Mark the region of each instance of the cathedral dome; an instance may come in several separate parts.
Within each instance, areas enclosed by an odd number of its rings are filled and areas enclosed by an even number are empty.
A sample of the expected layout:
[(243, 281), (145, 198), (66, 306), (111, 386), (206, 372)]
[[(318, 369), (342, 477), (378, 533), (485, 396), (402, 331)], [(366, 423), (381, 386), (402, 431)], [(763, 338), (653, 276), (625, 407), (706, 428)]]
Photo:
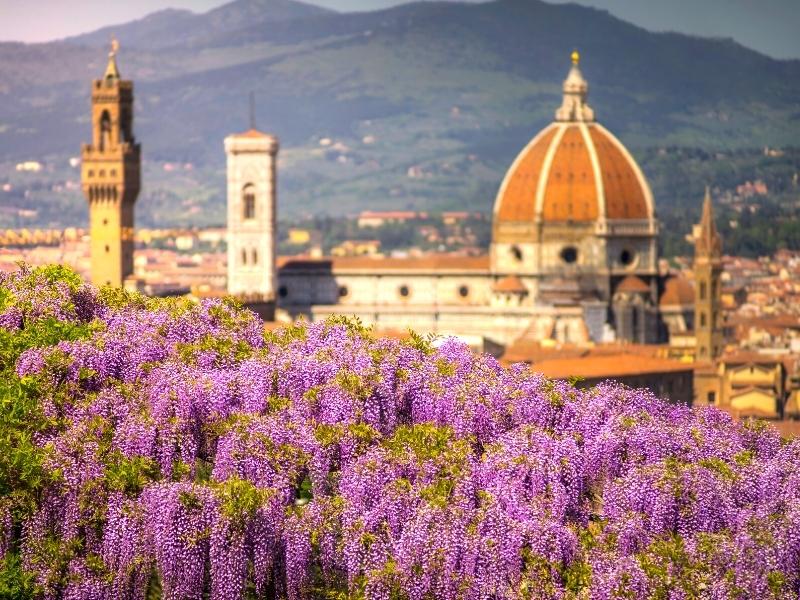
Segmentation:
[(594, 112), (586, 102), (588, 86), (578, 67), (578, 55), (574, 53), (572, 69), (564, 83), (564, 99), (556, 114), (556, 120), (539, 133), (519, 155), (507, 173), (496, 198), (494, 219), (497, 225), (528, 222), (591, 222), (601, 220), (645, 220), (654, 218), (652, 193), (644, 176), (634, 159), (618, 139), (594, 119)]

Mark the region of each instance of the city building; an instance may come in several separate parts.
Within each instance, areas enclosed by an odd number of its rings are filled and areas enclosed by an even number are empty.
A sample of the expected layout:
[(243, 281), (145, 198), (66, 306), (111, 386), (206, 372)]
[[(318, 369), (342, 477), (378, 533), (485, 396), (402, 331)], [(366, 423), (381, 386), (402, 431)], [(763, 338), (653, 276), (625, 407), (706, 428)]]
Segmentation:
[[(536, 135), (511, 166), (500, 187), (493, 210), (493, 232), (489, 256), (467, 257), (444, 255), (401, 258), (325, 257), (317, 259), (281, 259), (278, 271), (278, 305), (292, 316), (319, 320), (331, 315), (355, 315), (380, 330), (401, 330), (410, 326), (420, 331), (481, 336), (504, 347), (521, 337), (548, 338), (574, 343), (625, 340), (640, 343), (667, 342), (672, 322), (688, 319), (689, 306), (670, 304), (668, 322), (660, 312), (660, 297), (674, 285), (659, 273), (657, 246), (658, 227), (651, 190), (635, 160), (617, 138), (595, 120), (594, 112), (587, 102), (588, 85), (580, 70), (577, 52), (563, 87), (563, 100), (553, 123)], [(358, 224), (372, 227), (413, 218), (411, 213), (362, 213)]]
[(82, 163), (81, 174), (83, 191), (89, 206), (91, 249), (91, 280), (96, 285), (109, 285), (121, 287), (133, 272), (134, 228), (134, 205), (139, 194), (141, 165), (140, 148), (133, 135), (133, 82), (121, 79), (116, 60), (118, 45), (114, 40), (103, 79), (93, 80), (91, 95), (92, 143), (82, 145), (81, 159)]
[(225, 140), (225, 149), (227, 156), (227, 243), (228, 265), (227, 291), (267, 320), (274, 316), (276, 277), (276, 161), (279, 145), (277, 139), (252, 127), (247, 132), (228, 136)]

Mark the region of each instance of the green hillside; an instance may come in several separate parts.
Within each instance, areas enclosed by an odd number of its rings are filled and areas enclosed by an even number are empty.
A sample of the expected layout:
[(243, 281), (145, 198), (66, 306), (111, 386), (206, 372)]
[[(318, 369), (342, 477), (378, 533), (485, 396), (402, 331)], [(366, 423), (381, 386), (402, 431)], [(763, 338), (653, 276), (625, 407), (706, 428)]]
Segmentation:
[[(551, 5), (535, 0), (500, 0), (483, 4), (419, 3), (370, 13), (338, 14), (287, 0), (238, 0), (204, 15), (168, 10), (113, 30), (122, 43), (119, 61), (123, 76), (136, 80), (136, 135), (143, 144), (146, 177), (139, 208), (141, 224), (223, 221), (223, 137), (247, 126), (247, 94), (256, 93), (259, 126), (281, 137), (280, 209), (284, 215), (355, 212), (366, 207), (469, 208), (489, 210), (503, 173), (525, 142), (552, 118), (573, 47), (581, 49), (583, 71), (590, 84), (590, 101), (600, 119), (641, 158), (649, 148), (675, 146), (730, 150), (795, 144), (800, 134), (800, 61), (775, 61), (727, 40), (650, 33), (596, 10), (574, 5)], [(53, 165), (53, 178), (70, 178), (65, 162), (89, 136), (88, 85), (103, 71), (109, 30), (46, 45), (0, 44), (0, 160), (5, 171), (16, 160), (39, 159)], [(44, 224), (82, 218), (85, 212), (78, 194), (52, 195), (45, 190), (37, 199)], [(163, 171), (163, 162), (192, 163), (193, 169), (178, 176)], [(668, 183), (656, 198), (661, 208), (675, 204)], [(651, 179), (669, 181), (669, 173), (647, 172)]]

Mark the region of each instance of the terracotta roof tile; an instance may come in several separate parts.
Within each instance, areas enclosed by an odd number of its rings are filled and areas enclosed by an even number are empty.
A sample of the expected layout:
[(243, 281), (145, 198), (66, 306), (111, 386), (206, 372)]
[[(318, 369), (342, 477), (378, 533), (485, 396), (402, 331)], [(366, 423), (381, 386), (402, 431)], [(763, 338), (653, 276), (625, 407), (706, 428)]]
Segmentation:
[(629, 160), (603, 130), (597, 127), (590, 127), (589, 132), (591, 138), (594, 143), (600, 167), (606, 204), (606, 217), (612, 219), (646, 219), (648, 215), (647, 204), (644, 192), (634, 169)]
[(278, 269), (291, 270), (306, 269), (310, 270), (321, 269), (330, 269), (336, 271), (347, 271), (351, 270), (373, 272), (388, 270), (395, 271), (466, 271), (489, 272), (489, 256), (470, 257), (447, 255), (430, 255), (425, 257), (410, 258), (364, 257), (326, 257), (317, 259), (290, 257), (279, 257), (277, 263)]
[(586, 146), (579, 125), (574, 125), (567, 128), (560, 141), (551, 164), (543, 200), (542, 219), (546, 221), (592, 221), (598, 218), (598, 192), (589, 151)]
[[(600, 214), (599, 202), (603, 200), (605, 215), (611, 219), (648, 219), (648, 187), (641, 181), (636, 163), (611, 133), (597, 124), (555, 123), (542, 130), (519, 156), (507, 173), (497, 201), (496, 222), (530, 222), (534, 220), (540, 181), (544, 178), (541, 201), (542, 219), (546, 221), (594, 221)], [(596, 157), (600, 181), (598, 181), (592, 157)], [(588, 137), (584, 137), (583, 129), (588, 126)], [(547, 162), (548, 152), (552, 152), (552, 158)]]
[(693, 365), (674, 360), (650, 357), (634, 354), (623, 353), (603, 356), (589, 356), (578, 358), (549, 359), (533, 364), (531, 369), (553, 379), (563, 379), (578, 375), (587, 379), (611, 379), (628, 376), (688, 371), (693, 371)]
[(530, 147), (523, 151), (522, 155), (517, 159), (516, 167), (507, 174), (508, 179), (499, 202), (498, 212), (495, 218), (499, 221), (522, 222), (533, 222), (536, 199), (536, 191), (546, 153), (558, 129), (554, 126), (540, 134), (540, 139)]
[(267, 138), (272, 137), (270, 135), (253, 128), (252, 128), (244, 132), (233, 134), (232, 137), (241, 138)]
[(528, 293), (527, 289), (520, 279), (516, 275), (512, 275), (503, 278), (496, 283), (494, 285), (492, 289), (497, 292), (518, 293)]
[(650, 288), (642, 279), (637, 276), (632, 275), (628, 275), (620, 282), (615, 291), (626, 292), (642, 292), (646, 293), (650, 292)]
[(664, 290), (659, 300), (659, 305), (663, 306), (684, 305), (690, 305), (694, 304), (694, 286), (689, 280), (681, 276), (675, 276), (667, 279), (665, 283)]

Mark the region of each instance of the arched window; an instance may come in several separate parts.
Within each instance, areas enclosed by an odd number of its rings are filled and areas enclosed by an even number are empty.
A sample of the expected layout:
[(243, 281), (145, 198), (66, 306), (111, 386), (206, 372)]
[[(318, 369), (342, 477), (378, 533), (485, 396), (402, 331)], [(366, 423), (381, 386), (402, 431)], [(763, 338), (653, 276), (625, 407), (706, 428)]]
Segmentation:
[(700, 327), (706, 327), (706, 316), (705, 312), (701, 312), (700, 315)]
[(99, 150), (102, 151), (111, 145), (111, 119), (108, 111), (103, 111), (99, 125), (99, 130), (100, 134), (99, 139)]
[(252, 184), (246, 184), (243, 189), (243, 218), (246, 220), (250, 220), (255, 219), (255, 212), (256, 208), (255, 199), (255, 186)]
[(242, 249), (241, 253), (242, 263), (243, 265), (247, 265), (247, 253), (245, 249)]
[(700, 300), (705, 300), (706, 298), (706, 283), (704, 282), (700, 282), (699, 291)]
[(252, 260), (253, 261), (251, 261), (253, 265), (257, 265), (258, 263), (258, 253), (256, 249), (253, 249), (251, 254)]

